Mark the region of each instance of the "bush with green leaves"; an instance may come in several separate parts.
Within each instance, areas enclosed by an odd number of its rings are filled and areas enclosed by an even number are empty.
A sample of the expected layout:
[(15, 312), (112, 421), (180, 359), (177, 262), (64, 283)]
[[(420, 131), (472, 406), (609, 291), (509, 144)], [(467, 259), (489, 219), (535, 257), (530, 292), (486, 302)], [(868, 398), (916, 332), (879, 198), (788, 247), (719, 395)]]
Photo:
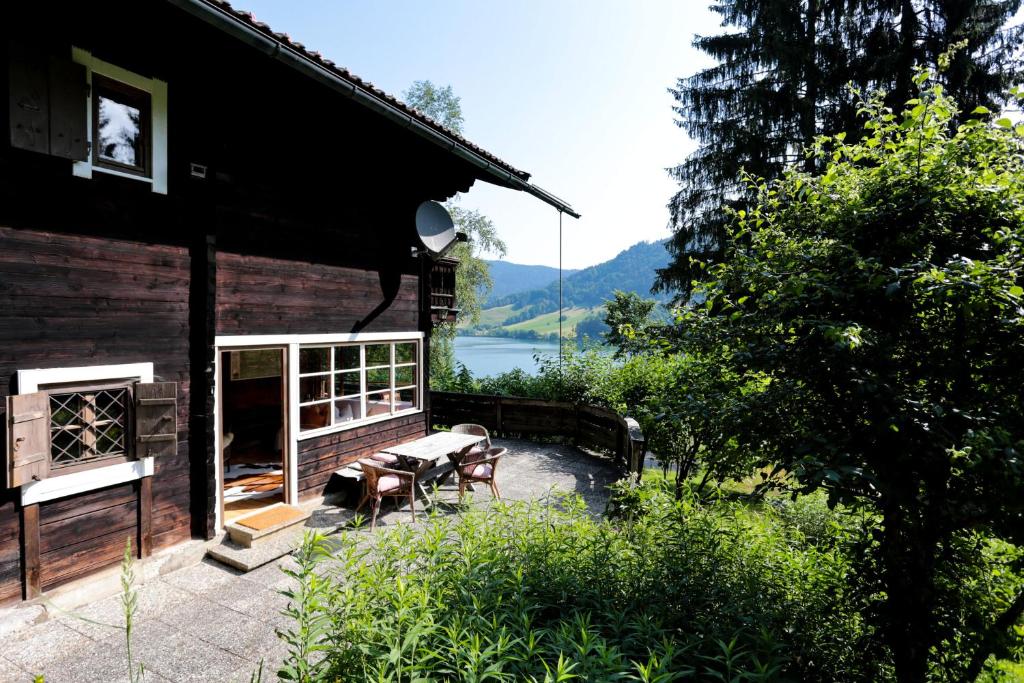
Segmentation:
[(702, 266), (694, 288), (701, 302), (685, 312), (673, 330), (672, 350), (714, 363), (734, 381), (733, 399), (742, 406), (714, 424), (739, 447), (710, 451), (704, 465), (731, 474), (735, 461), (787, 472), (786, 486), (798, 493), (826, 490), (832, 502), (857, 507), (879, 518), (875, 540), (857, 565), (860, 574), (875, 576), (883, 588), (864, 612), (884, 634), (900, 681), (973, 680), (992, 655), (1019, 655), (1024, 644), (1024, 591), (1020, 547), (1024, 546), (1024, 400), (1024, 127), (981, 108), (965, 119), (929, 73), (921, 71), (915, 79), (920, 92), (901, 113), (889, 110), (879, 94), (862, 101), (866, 136), (853, 143), (841, 135), (820, 139), (812, 153), (824, 169), (817, 176), (793, 167), (773, 183), (749, 178), (757, 202), (735, 215), (723, 260)]
[(546, 502), (498, 504), (452, 516), (433, 516), (420, 530), (404, 525), (380, 531), (367, 546), (349, 534), (336, 538), (310, 537), (300, 553), (292, 592), (294, 626), (286, 635), (292, 653), (283, 672), (292, 681), (676, 681), (873, 680), (885, 675), (886, 664), (869, 658), (871, 634), (857, 612), (847, 549), (858, 537), (843, 513), (828, 510), (821, 499), (801, 504), (800, 524), (790, 523), (791, 513), (768, 507), (760, 511), (725, 501), (705, 504), (688, 495), (679, 500), (658, 485), (619, 485), (613, 519), (596, 520), (575, 495)]

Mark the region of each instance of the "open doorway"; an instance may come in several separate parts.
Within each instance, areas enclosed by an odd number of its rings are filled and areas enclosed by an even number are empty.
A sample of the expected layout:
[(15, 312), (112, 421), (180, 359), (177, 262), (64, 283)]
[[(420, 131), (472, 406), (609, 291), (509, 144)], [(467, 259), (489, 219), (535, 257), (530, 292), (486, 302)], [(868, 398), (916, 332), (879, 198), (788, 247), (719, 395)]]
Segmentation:
[(284, 348), (225, 350), (221, 354), (221, 412), (223, 479), (223, 520), (225, 524), (276, 503), (284, 502), (286, 459)]

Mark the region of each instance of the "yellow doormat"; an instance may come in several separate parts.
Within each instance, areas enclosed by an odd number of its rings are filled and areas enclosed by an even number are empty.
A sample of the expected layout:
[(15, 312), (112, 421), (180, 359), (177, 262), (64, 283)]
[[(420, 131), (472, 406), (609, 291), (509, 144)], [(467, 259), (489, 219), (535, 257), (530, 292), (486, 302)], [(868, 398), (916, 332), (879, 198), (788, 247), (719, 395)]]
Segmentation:
[(303, 517), (303, 511), (291, 506), (284, 505), (271, 508), (236, 521), (236, 524), (258, 531), (261, 531), (293, 520), (297, 520)]

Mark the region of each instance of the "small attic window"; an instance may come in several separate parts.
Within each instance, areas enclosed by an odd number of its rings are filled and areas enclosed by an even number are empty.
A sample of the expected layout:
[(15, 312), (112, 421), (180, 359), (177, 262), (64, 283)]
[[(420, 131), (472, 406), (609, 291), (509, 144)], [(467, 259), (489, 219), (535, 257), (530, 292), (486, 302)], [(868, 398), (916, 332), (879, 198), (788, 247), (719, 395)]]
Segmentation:
[(167, 83), (159, 79), (145, 76), (94, 57), (89, 51), (72, 47), (72, 61), (85, 67), (88, 105), (84, 108), (88, 121), (86, 128), (89, 152), (73, 162), (72, 173), (79, 178), (92, 179), (95, 172), (117, 176), (151, 184), (153, 193), (168, 193), (168, 130)]
[(94, 73), (93, 78), (93, 141), (93, 165), (148, 177), (150, 173), (151, 145), (151, 98), (149, 93)]

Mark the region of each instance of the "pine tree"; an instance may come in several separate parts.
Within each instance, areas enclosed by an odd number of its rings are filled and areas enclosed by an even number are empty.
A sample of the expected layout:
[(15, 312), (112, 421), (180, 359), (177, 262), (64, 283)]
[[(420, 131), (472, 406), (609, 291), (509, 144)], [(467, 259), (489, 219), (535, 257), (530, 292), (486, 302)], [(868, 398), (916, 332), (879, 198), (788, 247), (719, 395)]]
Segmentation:
[(1019, 52), (1023, 28), (1006, 26), (1022, 4), (1022, 0), (722, 0), (710, 6), (729, 30), (719, 35), (695, 37), (693, 45), (718, 60), (719, 64), (679, 80), (671, 91), (676, 101), (677, 124), (699, 143), (698, 149), (669, 173), (681, 186), (669, 203), (673, 236), (668, 245), (674, 261), (659, 273), (658, 288), (686, 291), (695, 274), (689, 257), (713, 262), (721, 247), (725, 225), (723, 207), (742, 208), (750, 198), (742, 173), (769, 179), (776, 178), (787, 165), (797, 163), (810, 172), (816, 162), (803, 153), (817, 135), (846, 131), (852, 139), (859, 137), (855, 100), (849, 88), (887, 90), (891, 107), (898, 111), (911, 95), (913, 68), (918, 64), (936, 67), (938, 58), (950, 45), (966, 39), (967, 43), (944, 72), (945, 87), (970, 113), (978, 104), (994, 108), (1007, 89), (1022, 73)]

